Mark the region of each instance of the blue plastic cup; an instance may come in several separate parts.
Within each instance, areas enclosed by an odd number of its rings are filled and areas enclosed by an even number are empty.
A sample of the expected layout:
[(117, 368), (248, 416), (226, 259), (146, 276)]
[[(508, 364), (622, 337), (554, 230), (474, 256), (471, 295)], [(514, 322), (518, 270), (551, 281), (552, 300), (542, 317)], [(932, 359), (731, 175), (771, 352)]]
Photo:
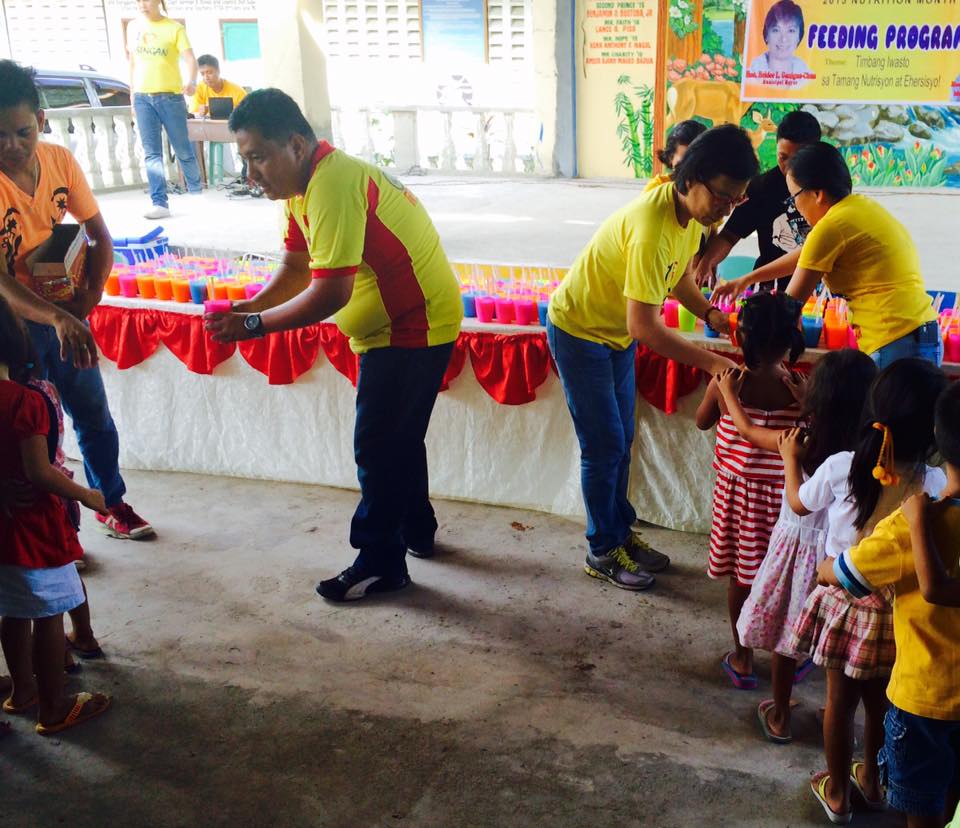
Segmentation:
[(817, 347), (820, 341), (823, 329), (823, 319), (816, 317), (804, 317), (802, 321), (803, 336), (806, 347), (811, 348)]
[(539, 321), (540, 325), (545, 327), (547, 323), (548, 317), (549, 300), (539, 300), (537, 305)]
[(470, 318), (476, 318), (476, 313), (475, 294), (471, 293), (462, 293), (462, 299), (464, 312), (464, 316)]
[(719, 333), (712, 328), (709, 324), (704, 324), (704, 333), (705, 337), (710, 338), (719, 338)]
[(198, 280), (190, 281), (190, 287), (191, 299), (194, 304), (202, 304), (207, 298), (207, 287), (206, 282)]

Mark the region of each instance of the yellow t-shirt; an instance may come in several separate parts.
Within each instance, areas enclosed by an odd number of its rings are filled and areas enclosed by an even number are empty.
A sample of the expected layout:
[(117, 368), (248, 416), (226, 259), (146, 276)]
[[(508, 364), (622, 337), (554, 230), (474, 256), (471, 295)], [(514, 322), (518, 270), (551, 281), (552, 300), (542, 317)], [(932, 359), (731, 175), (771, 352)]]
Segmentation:
[(81, 168), (69, 149), (42, 141), (36, 146), (40, 172), (34, 196), (29, 196), (0, 171), (0, 214), (6, 218), (0, 229), (0, 254), (3, 260), (2, 269), (33, 290), (31, 275), (25, 263), (29, 255), (51, 236), (53, 227), (62, 222), (68, 213), (80, 224), (99, 214), (99, 208)]
[(180, 54), (191, 48), (184, 26), (169, 18), (154, 22), (140, 18), (130, 22), (127, 31), (127, 50), (134, 60), (133, 91), (148, 94), (169, 93), (179, 95), (184, 87), (179, 65)]
[(190, 112), (198, 113), (201, 107), (209, 107), (209, 98), (232, 98), (235, 109), (247, 95), (246, 91), (243, 87), (222, 78), (223, 87), (218, 93), (205, 83), (201, 82), (197, 85)]
[(907, 229), (878, 203), (862, 195), (850, 195), (831, 207), (827, 213), (811, 230), (801, 250), (799, 267), (824, 273), (824, 281), (832, 292), (847, 298), (860, 349), (869, 354), (906, 335), (936, 317), (922, 280), (918, 252)]
[[(890, 701), (903, 711), (927, 718), (951, 721), (960, 720), (960, 609), (927, 603), (919, 589), (913, 558), (909, 525), (899, 509), (878, 524), (871, 535), (835, 559), (834, 570), (842, 585), (855, 597), (863, 597), (881, 587), (892, 585), (895, 593), (893, 609), (897, 655), (887, 692)], [(938, 517), (931, 527), (936, 547), (951, 577), (960, 577), (960, 500), (955, 500)]]
[(422, 348), (456, 341), (464, 314), (458, 282), (427, 212), (412, 193), (380, 169), (320, 142), (314, 158), (314, 170), (305, 194), (288, 200), (285, 206), (286, 222), (285, 249), (309, 253), (313, 278), (327, 278), (355, 274), (354, 290), (348, 304), (335, 315), (336, 324), (350, 339), (351, 348), (356, 354), (382, 347)]
[(551, 298), (548, 315), (555, 326), (574, 336), (622, 350), (630, 346), (632, 339), (627, 330), (626, 319), (627, 299), (660, 306), (681, 278), (691, 258), (697, 253), (704, 229), (702, 225), (692, 219), (682, 228), (677, 219), (674, 197), (675, 185), (671, 182), (648, 191), (606, 219), (580, 254)]
[(671, 173), (664, 173), (650, 178), (642, 191), (644, 193), (648, 192), (662, 185), (671, 181)]

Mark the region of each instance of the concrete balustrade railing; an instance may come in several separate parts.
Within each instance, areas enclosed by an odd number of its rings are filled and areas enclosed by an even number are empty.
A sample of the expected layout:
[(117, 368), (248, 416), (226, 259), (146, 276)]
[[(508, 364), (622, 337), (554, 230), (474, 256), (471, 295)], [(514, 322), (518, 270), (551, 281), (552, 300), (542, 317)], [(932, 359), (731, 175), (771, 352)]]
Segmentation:
[[(93, 190), (98, 192), (143, 187), (147, 181), (141, 144), (130, 110), (125, 108), (78, 108), (47, 111), (46, 118), (48, 129), (43, 137), (47, 140), (68, 147), (75, 155)], [(164, 134), (164, 155), (168, 180), (179, 181), (179, 171), (172, 157)]]
[(332, 107), (332, 123), (334, 143), (349, 153), (403, 173), (414, 170), (454, 173), (474, 172), (488, 174), (521, 175), (544, 174), (537, 166), (536, 153), (537, 130), (534, 110), (508, 108), (442, 107), (419, 106), (415, 107)]

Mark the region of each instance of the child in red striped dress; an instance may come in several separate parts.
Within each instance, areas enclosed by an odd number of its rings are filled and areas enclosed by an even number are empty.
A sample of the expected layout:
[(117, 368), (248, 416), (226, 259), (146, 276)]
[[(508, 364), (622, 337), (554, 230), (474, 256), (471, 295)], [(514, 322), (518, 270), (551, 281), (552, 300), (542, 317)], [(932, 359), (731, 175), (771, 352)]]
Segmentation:
[[(710, 541), (708, 575), (715, 579), (728, 578), (728, 606), (735, 649), (722, 656), (721, 667), (737, 689), (754, 689), (758, 683), (753, 667), (753, 650), (741, 644), (736, 624), (779, 517), (785, 472), (779, 452), (755, 447), (740, 435), (723, 401), (716, 379), (710, 384), (697, 413), (697, 426), (704, 431), (718, 425), (714, 465), (717, 475), (713, 500), (713, 519)], [(744, 355), (745, 371), (739, 399), (754, 425), (778, 430), (796, 427), (800, 411), (793, 379), (783, 363), (787, 357), (793, 363), (803, 351), (803, 339), (798, 327), (799, 308), (784, 294), (761, 293), (746, 300), (739, 312), (737, 338)]]

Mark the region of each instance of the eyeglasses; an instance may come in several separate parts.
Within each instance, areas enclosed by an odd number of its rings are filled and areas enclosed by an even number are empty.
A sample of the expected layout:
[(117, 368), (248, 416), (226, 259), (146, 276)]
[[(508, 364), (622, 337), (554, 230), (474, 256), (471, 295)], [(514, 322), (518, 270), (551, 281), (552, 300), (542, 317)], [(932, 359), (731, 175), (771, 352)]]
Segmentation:
[(739, 206), (748, 200), (748, 196), (744, 194), (736, 196), (731, 196), (717, 192), (711, 188), (707, 182), (701, 180), (701, 183), (711, 196), (715, 200), (732, 208)]
[(789, 196), (784, 200), (784, 204), (788, 207), (796, 208), (796, 198), (801, 194), (807, 190), (807, 188), (802, 188), (795, 193), (787, 195)]

